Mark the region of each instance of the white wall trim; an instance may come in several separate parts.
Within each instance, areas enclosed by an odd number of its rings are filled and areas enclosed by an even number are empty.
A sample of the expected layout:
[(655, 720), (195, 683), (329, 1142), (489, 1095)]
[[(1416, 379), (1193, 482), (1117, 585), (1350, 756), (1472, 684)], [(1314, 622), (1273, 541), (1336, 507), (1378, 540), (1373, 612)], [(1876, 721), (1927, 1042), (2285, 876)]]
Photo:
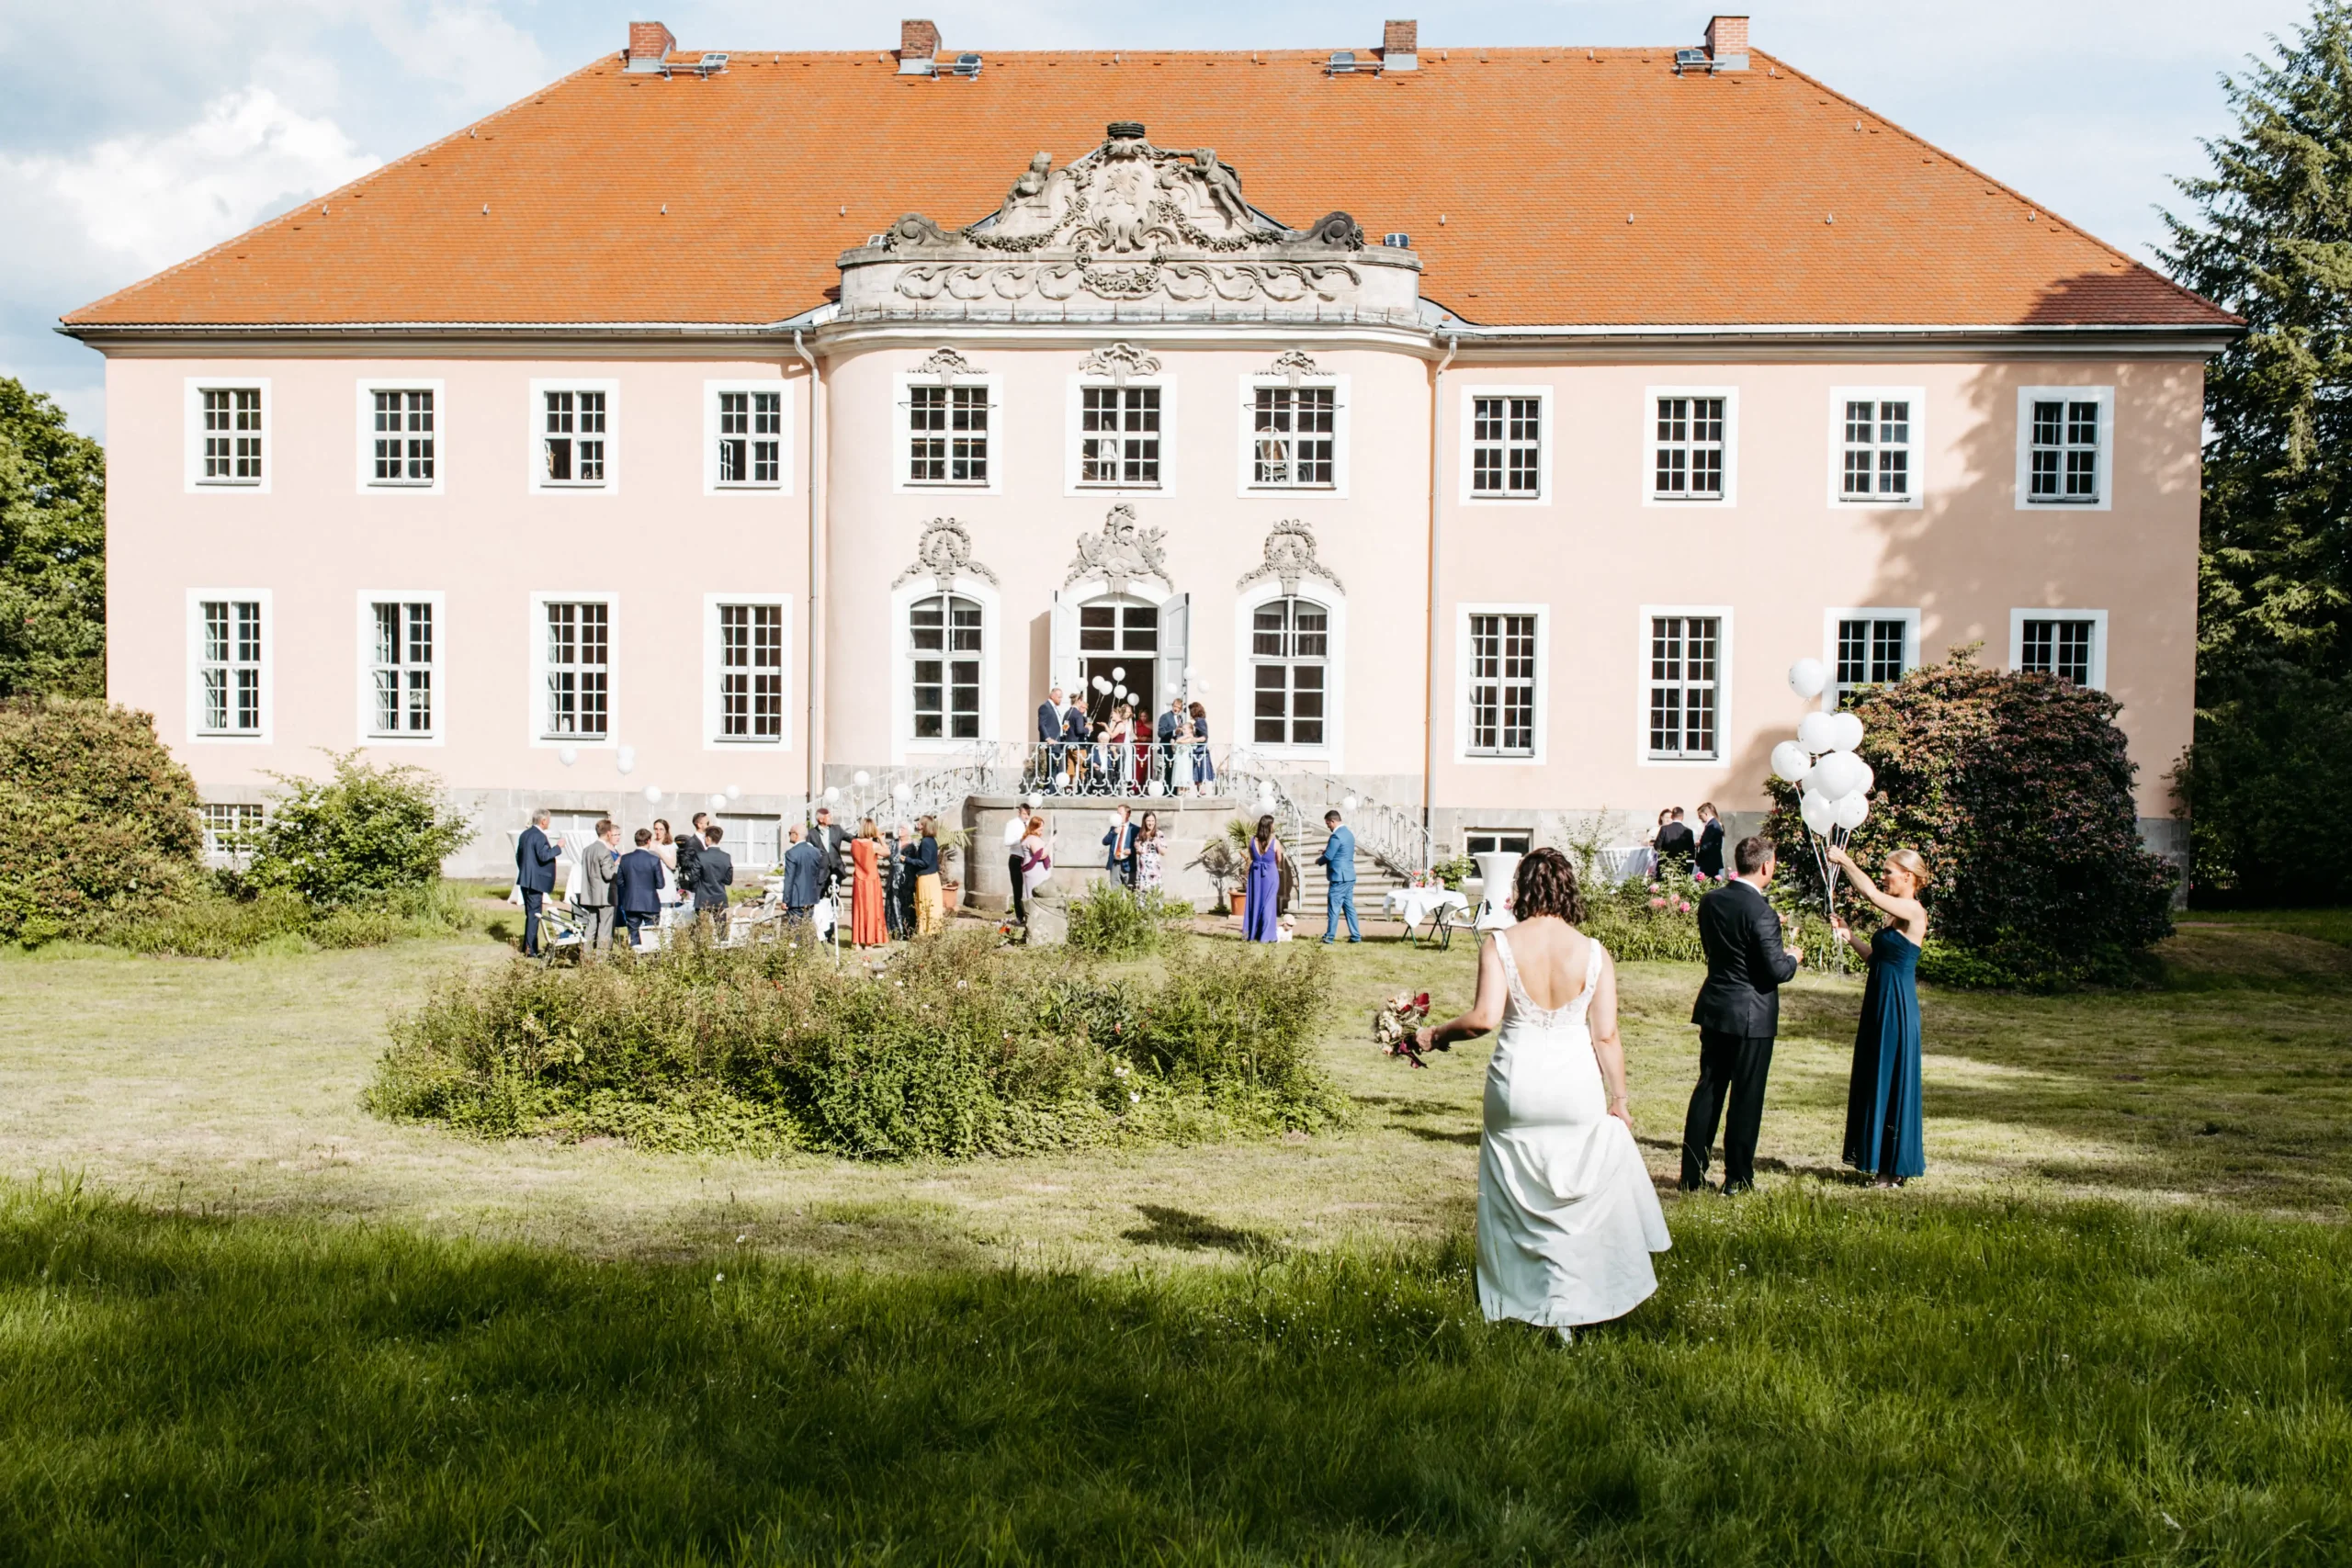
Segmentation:
[[(722, 592), (703, 595), (702, 730), (706, 752), (781, 752), (792, 750), (795, 677), (793, 660), (793, 595), (784, 592)], [(722, 672), (719, 612), (721, 605), (778, 606), (781, 610), (783, 704), (780, 734), (775, 738), (729, 738), (723, 734), (724, 713), (719, 686)]]
[[(2115, 388), (2111, 385), (2048, 385), (2018, 387), (2016, 405), (2014, 499), (2016, 511), (2057, 513), (2111, 511), (2117, 476), (2114, 462), (2116, 409)], [(2036, 502), (2030, 499), (2031, 403), (2049, 399), (2075, 400), (2095, 400), (2100, 404), (2098, 456), (2099, 492), (2096, 502)]]
[[(436, 590), (394, 589), (361, 589), (356, 595), (355, 689), (356, 698), (356, 743), (366, 749), (427, 749), (443, 747), (448, 731), (450, 698), (448, 630), (445, 592)], [(374, 646), (373, 605), (382, 602), (424, 603), (432, 606), (435, 658), (431, 665), (434, 722), (431, 731), (423, 735), (405, 731), (389, 736), (374, 731), (374, 690), (371, 677)]]
[(2093, 627), (2089, 666), (2089, 688), (2107, 691), (2108, 680), (2109, 612), (2104, 609), (2089, 609), (2068, 606), (2013, 607), (2009, 618), (2008, 670), (2014, 673), (2021, 670), (2023, 629), (2029, 620), (2073, 620), (2092, 622)]
[[(1826, 492), (1828, 506), (1837, 511), (1917, 511), (1924, 507), (1926, 482), (1926, 389), (1920, 386), (1856, 386), (1831, 387), (1828, 403)], [(1906, 500), (1848, 499), (1843, 490), (1845, 405), (1849, 400), (1879, 402), (1900, 400), (1909, 403), (1908, 468), (1911, 492)]]
[[(1001, 494), (1011, 423), (1005, 413), (1002, 372), (989, 370), (952, 376), (945, 385), (986, 388), (989, 417), (988, 479), (985, 483), (948, 480), (915, 480), (910, 477), (911, 463), (911, 390), (917, 385), (931, 387), (942, 385), (939, 376), (904, 369), (893, 373), (892, 447), (889, 457), (893, 493), (949, 494)], [(1163, 428), (1163, 476), (1168, 457), (1166, 432)], [(1167, 396), (1163, 393), (1163, 427), (1166, 423)], [(1074, 474), (1075, 445), (1071, 448)]]
[[(363, 376), (355, 382), (355, 485), (356, 493), (364, 495), (441, 495), (446, 493), (448, 453), (448, 415), (447, 387), (444, 379)], [(428, 483), (378, 481), (374, 477), (374, 394), (379, 391), (417, 391), (433, 393), (434, 479)]]
[[(1645, 604), (1638, 607), (1637, 617), (1634, 760), (1638, 768), (1668, 770), (1723, 769), (1731, 755), (1735, 716), (1734, 607), (1719, 604)], [(1659, 758), (1649, 755), (1649, 711), (1647, 700), (1651, 661), (1652, 619), (1659, 617), (1713, 617), (1719, 621), (1716, 658), (1716, 752), (1706, 758)]]
[[(926, 574), (894, 590), (889, 599), (891, 663), (889, 667), (891, 763), (904, 766), (910, 759), (946, 756), (976, 744), (972, 739), (914, 738), (911, 665), (914, 657), (908, 617), (913, 603), (940, 593), (937, 580)], [(983, 581), (968, 576), (953, 579), (945, 592), (978, 602), (982, 611), (982, 637), (978, 720), (981, 742), (999, 740), (999, 686), (1007, 629), (999, 590)]]
[[(794, 456), (797, 445), (793, 382), (780, 376), (760, 378), (713, 378), (702, 383), (702, 492), (706, 495), (746, 494), (772, 496), (793, 494)], [(780, 420), (778, 477), (775, 481), (722, 483), (719, 479), (718, 446), (720, 436), (720, 393), (778, 393)]]
[[(200, 587), (187, 590), (184, 677), (186, 735), (190, 744), (246, 746), (267, 745), (274, 741), (275, 653), (278, 638), (272, 590), (265, 588), (222, 588)], [(204, 711), (199, 671), (203, 660), (203, 602), (210, 600), (254, 602), (260, 605), (261, 624), (259, 730), (250, 732), (207, 732), (203, 726)], [(212, 385), (234, 384), (216, 381)]]
[[(1453, 710), (1453, 761), (1473, 766), (1533, 767), (1544, 765), (1548, 756), (1548, 713), (1553, 676), (1549, 650), (1550, 605), (1543, 603), (1457, 603), (1452, 696)], [(1501, 756), (1471, 753), (1468, 743), (1469, 719), (1468, 686), (1471, 679), (1470, 618), (1478, 615), (1532, 615), (1536, 619), (1536, 678), (1532, 754)]]
[[(535, 750), (559, 750), (568, 745), (582, 750), (616, 750), (621, 744), (623, 712), (621, 694), (623, 619), (616, 592), (583, 589), (569, 591), (531, 591), (525, 629), (529, 682), (526, 705), (526, 742)], [(546, 606), (551, 603), (602, 603), (606, 606), (608, 637), (607, 729), (603, 739), (572, 736), (548, 737), (539, 720), (547, 714), (548, 649)]]
[(1347, 594), (1328, 579), (1308, 575), (1301, 578), (1297, 596), (1323, 604), (1328, 610), (1329, 651), (1326, 659), (1325, 742), (1315, 746), (1261, 743), (1239, 732), (1245, 726), (1255, 729), (1248, 710), (1254, 692), (1251, 617), (1256, 608), (1286, 596), (1278, 580), (1259, 582), (1243, 591), (1233, 605), (1236, 680), (1233, 699), (1235, 734), (1228, 743), (1247, 746), (1267, 756), (1325, 763), (1333, 773), (1345, 770), (1345, 724), (1349, 643)]
[[(1558, 443), (1555, 389), (1548, 383), (1505, 383), (1489, 385), (1465, 385), (1458, 388), (1457, 442), (1453, 457), (1457, 469), (1457, 499), (1461, 504), (1524, 507), (1550, 504), (1554, 496), (1554, 459)], [(1538, 468), (1539, 493), (1532, 497), (1474, 492), (1472, 458), (1475, 401), (1479, 397), (1522, 397), (1533, 396), (1541, 400), (1541, 430)]]
[[(617, 495), (621, 488), (623, 414), (620, 381), (616, 378), (558, 377), (532, 378), (529, 382), (524, 457), (526, 467), (526, 489), (533, 494)], [(543, 445), (546, 436), (544, 395), (549, 391), (603, 391), (606, 396), (605, 446), (605, 479), (599, 484), (548, 482)]]
[(1159, 483), (1156, 487), (1080, 483), (1082, 401), (1081, 389), (1090, 387), (1107, 388), (1114, 384), (1106, 378), (1071, 371), (1067, 378), (1064, 466), (1064, 492), (1066, 496), (1106, 496), (1117, 500), (1175, 495), (1178, 491), (1180, 427), (1178, 385), (1174, 374), (1164, 371), (1153, 376), (1129, 378), (1127, 388), (1152, 387), (1161, 389)]
[(1824, 711), (1836, 711), (1838, 690), (1837, 673), (1839, 622), (1846, 619), (1902, 620), (1905, 625), (1903, 667), (1905, 674), (1921, 664), (1920, 643), (1922, 611), (1917, 607), (1832, 607), (1824, 610), (1822, 660), (1827, 677), (1818, 704)]
[[(1639, 478), (1641, 505), (1673, 510), (1726, 510), (1736, 508), (1738, 490), (1740, 419), (1739, 389), (1725, 385), (1660, 385), (1645, 387), (1640, 411)], [(1721, 398), (1724, 400), (1722, 495), (1713, 499), (1677, 499), (1660, 496), (1656, 490), (1657, 417), (1656, 403), (1660, 397)]]
[[(274, 434), (274, 394), (271, 378), (239, 373), (185, 377), (183, 400), (184, 491), (190, 494), (216, 492), (270, 493), (278, 458)], [(258, 481), (207, 480), (202, 477), (205, 434), (201, 393), (208, 389), (257, 389), (260, 393), (262, 469)]]
[(1348, 500), (1351, 472), (1351, 377), (1344, 373), (1331, 373), (1304, 378), (1300, 388), (1327, 387), (1334, 390), (1333, 448), (1334, 484), (1329, 487), (1260, 485), (1253, 482), (1255, 468), (1255, 392), (1261, 388), (1285, 389), (1291, 385), (1287, 376), (1280, 373), (1250, 372), (1239, 376), (1237, 412), (1237, 443), (1236, 495), (1247, 499)]

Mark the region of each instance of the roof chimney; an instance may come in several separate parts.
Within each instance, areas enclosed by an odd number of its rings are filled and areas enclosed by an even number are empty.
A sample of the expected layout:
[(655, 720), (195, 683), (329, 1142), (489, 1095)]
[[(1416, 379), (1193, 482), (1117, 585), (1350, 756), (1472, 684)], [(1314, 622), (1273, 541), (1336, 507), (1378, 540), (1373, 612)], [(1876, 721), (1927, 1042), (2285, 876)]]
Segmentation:
[(1385, 23), (1382, 62), (1385, 71), (1408, 71), (1417, 69), (1417, 21), (1412, 19), (1389, 19)]
[(932, 69), (931, 62), (938, 52), (939, 32), (935, 23), (925, 19), (903, 19), (901, 23), (901, 43), (898, 53), (901, 74), (929, 74)]
[(628, 27), (628, 39), (625, 56), (625, 69), (633, 72), (657, 72), (669, 53), (676, 48), (676, 39), (666, 25), (659, 21), (632, 21)]
[(1749, 19), (1747, 16), (1715, 16), (1709, 23), (1705, 35), (1708, 52), (1714, 71), (1744, 71), (1748, 69), (1748, 39)]

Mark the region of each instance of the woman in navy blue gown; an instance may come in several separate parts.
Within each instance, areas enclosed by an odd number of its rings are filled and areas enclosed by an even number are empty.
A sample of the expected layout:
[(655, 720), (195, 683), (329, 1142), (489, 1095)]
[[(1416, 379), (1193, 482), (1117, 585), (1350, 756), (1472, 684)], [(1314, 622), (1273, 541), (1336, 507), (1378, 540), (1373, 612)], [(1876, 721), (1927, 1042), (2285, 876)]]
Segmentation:
[(1283, 852), (1276, 832), (1272, 815), (1261, 817), (1250, 843), (1244, 909), (1244, 941), (1254, 942), (1278, 942), (1277, 908)]
[(1876, 1185), (1894, 1186), (1925, 1171), (1921, 1108), (1921, 1028), (1915, 974), (1928, 919), (1918, 896), (1931, 879), (1928, 863), (1917, 852), (1903, 848), (1889, 854), (1883, 868), (1883, 886), (1875, 884), (1842, 848), (1832, 848), (1828, 857), (1889, 919), (1866, 942), (1841, 919), (1834, 921), (1838, 937), (1869, 961), (1867, 984), (1856, 1037), (1844, 1148), (1845, 1163), (1873, 1175)]

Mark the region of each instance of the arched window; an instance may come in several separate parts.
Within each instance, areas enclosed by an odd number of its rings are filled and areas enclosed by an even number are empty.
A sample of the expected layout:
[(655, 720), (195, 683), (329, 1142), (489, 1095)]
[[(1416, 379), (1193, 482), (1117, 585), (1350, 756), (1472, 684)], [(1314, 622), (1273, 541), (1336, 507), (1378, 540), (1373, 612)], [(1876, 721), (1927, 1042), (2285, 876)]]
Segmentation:
[(916, 739), (979, 739), (982, 630), (982, 608), (976, 601), (952, 594), (935, 594), (913, 601), (909, 611), (910, 647), (912, 654), (913, 734)]
[(1256, 608), (1252, 619), (1253, 739), (1257, 743), (1317, 746), (1324, 744), (1329, 613), (1325, 605), (1310, 600), (1285, 597), (1271, 601)]

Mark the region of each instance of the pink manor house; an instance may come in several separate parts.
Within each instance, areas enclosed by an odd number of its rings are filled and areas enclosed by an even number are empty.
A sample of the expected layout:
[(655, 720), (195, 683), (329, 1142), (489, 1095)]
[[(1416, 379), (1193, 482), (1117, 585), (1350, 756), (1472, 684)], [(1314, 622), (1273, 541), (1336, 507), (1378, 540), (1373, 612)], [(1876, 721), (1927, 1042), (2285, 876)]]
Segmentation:
[[(756, 865), (826, 790), (851, 814), (939, 808), (989, 833), (1034, 769), (1038, 706), (1051, 683), (1160, 713), (1176, 694), (1204, 703), (1222, 787), (1275, 795), (1297, 823), (1344, 799), (1367, 851), (1403, 871), (1429, 853), (1539, 843), (1597, 811), (1631, 844), (1663, 806), (1716, 800), (1739, 827), (1763, 809), (1768, 751), (1802, 716), (1784, 671), (1805, 655), (1835, 671), (1825, 702), (1973, 643), (1986, 661), (2107, 689), (2123, 704), (2148, 841), (2177, 848), (2165, 776), (2191, 734), (2202, 368), (2236, 320), (1747, 41), (1747, 18), (1715, 17), (1694, 48), (1434, 48), (1395, 21), (1376, 51), (959, 52), (911, 20), (895, 50), (820, 53), (683, 51), (660, 23), (632, 24), (626, 48), (413, 154), (64, 320), (108, 359), (110, 694), (153, 714), (223, 828), (258, 808), (272, 772), (318, 772), (322, 748), (434, 769), (484, 829), (453, 871), (495, 872), (529, 809), (676, 822), (719, 793), (731, 846)], [(1217, 830), (1231, 797), (1172, 808), (1179, 840)], [(1099, 860), (1084, 814), (1059, 813), (1066, 864)], [(974, 893), (1001, 891), (1001, 855), (973, 855)]]

